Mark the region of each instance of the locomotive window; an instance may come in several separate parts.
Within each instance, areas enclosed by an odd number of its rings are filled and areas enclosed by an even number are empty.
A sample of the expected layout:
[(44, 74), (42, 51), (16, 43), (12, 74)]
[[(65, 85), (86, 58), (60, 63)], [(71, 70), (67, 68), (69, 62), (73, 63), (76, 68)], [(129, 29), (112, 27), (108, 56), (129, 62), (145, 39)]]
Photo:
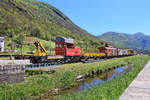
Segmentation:
[(67, 48), (72, 48), (72, 44), (67, 44)]
[(62, 45), (65, 47), (66, 47), (66, 44)]
[(57, 45), (56, 43), (56, 47), (59, 47), (58, 43)]
[(62, 47), (61, 44), (58, 44), (57, 48), (58, 47)]
[(56, 47), (61, 47), (59, 48), (64, 47), (67, 45), (65, 44), (56, 44)]
[(61, 48), (61, 44), (59, 44), (60, 49)]

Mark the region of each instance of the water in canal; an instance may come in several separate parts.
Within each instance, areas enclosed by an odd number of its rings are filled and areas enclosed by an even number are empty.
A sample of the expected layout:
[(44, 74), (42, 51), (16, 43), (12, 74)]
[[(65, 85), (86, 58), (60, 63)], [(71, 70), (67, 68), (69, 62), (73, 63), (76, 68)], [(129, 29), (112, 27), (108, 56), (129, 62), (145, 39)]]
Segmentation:
[(89, 78), (83, 81), (79, 82), (76, 83), (76, 86), (70, 89), (60, 91), (59, 94), (62, 95), (69, 93), (72, 93), (82, 91), (86, 89), (88, 89), (93, 86), (97, 85), (102, 84), (109, 81), (114, 79), (114, 78), (123, 74), (124, 73), (129, 72), (132, 68), (132, 66), (123, 66), (118, 68), (117, 68), (113, 70), (102, 74), (94, 77), (93, 78)]
[(84, 82), (84, 83), (80, 85), (79, 90), (81, 91), (85, 89), (87, 89), (95, 85), (103, 84), (104, 83), (108, 81), (112, 80), (116, 77), (123, 74), (123, 73), (127, 72), (131, 70), (131, 67), (121, 67), (116, 69), (115, 69), (112, 71), (108, 72), (102, 76), (98, 78), (96, 78), (96, 79), (89, 82)]

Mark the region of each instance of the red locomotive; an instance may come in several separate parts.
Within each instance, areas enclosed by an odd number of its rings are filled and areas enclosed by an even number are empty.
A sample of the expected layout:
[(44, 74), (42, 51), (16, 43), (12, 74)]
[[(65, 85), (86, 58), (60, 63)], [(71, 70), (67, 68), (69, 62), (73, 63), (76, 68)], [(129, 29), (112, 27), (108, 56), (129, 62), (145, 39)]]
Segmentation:
[(55, 49), (56, 55), (60, 55), (71, 56), (80, 56), (81, 54), (81, 49), (79, 48), (75, 48), (74, 40), (72, 39), (70, 39), (62, 37), (57, 37), (56, 40), (56, 45)]

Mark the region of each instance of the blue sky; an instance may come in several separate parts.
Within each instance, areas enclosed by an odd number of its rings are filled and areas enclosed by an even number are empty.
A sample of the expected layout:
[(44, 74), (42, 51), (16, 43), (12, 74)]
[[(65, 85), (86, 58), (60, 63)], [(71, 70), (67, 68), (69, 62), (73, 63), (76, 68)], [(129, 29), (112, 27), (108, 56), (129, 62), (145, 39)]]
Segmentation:
[(40, 0), (48, 3), (54, 6), (64, 13), (65, 14), (76, 24), (82, 28), (86, 30), (90, 33), (94, 35), (99, 35), (106, 32), (111, 31), (133, 34), (137, 32), (142, 32), (150, 35), (150, 0)]

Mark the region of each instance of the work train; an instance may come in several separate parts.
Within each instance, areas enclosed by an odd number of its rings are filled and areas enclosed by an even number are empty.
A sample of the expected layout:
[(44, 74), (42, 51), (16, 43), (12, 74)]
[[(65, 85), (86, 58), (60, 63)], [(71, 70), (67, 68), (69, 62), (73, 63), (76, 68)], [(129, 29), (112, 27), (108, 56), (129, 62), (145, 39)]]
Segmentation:
[(32, 63), (66, 63), (77, 62), (81, 62), (103, 59), (118, 57), (131, 56), (135, 54), (135, 52), (133, 50), (129, 49), (123, 49), (111, 47), (107, 47), (103, 46), (98, 48), (99, 52), (100, 53), (81, 53), (81, 48), (76, 48), (75, 45), (74, 40), (69, 38), (60, 37), (56, 37), (55, 46), (55, 54), (54, 56), (48, 55), (47, 56), (47, 52), (43, 45), (39, 40), (39, 42), (35, 42), (36, 50), (36, 51), (32, 57), (30, 57)]

